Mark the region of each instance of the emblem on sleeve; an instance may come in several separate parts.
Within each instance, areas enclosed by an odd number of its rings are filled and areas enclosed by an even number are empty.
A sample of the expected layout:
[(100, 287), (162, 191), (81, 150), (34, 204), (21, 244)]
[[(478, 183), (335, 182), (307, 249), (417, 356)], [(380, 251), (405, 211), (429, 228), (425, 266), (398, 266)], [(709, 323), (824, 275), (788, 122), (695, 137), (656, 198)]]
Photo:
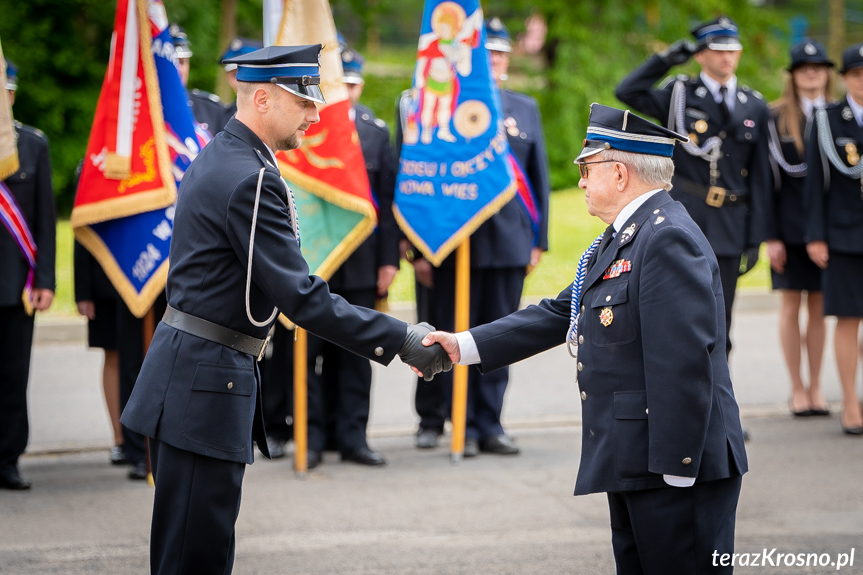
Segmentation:
[(603, 326), (607, 327), (612, 324), (613, 318), (613, 313), (611, 307), (606, 307), (602, 309), (599, 318), (600, 322)]

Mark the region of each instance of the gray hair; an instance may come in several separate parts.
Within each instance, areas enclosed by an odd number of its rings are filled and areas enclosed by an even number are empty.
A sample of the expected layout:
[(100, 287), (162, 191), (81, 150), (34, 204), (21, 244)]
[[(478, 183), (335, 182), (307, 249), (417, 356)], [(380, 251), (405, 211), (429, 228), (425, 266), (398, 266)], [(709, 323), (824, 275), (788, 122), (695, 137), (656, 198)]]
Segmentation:
[(648, 154), (644, 154), (629, 152), (613, 149), (607, 149), (602, 154), (605, 159), (611, 160), (622, 163), (633, 170), (635, 176), (646, 184), (655, 188), (661, 188), (667, 190), (671, 189), (671, 182), (674, 171), (674, 164), (672, 158)]

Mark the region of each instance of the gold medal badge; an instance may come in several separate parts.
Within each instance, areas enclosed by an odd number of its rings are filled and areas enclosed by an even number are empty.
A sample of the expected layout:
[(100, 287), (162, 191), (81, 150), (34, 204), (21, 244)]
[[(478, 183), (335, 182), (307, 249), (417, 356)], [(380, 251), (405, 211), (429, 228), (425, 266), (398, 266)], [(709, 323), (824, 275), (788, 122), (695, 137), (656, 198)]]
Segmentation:
[(698, 145), (699, 143), (698, 137), (696, 133), (692, 132), (691, 131), (688, 135), (689, 138), (694, 145)]
[(613, 318), (613, 313), (611, 307), (606, 307), (602, 309), (599, 317), (600, 321), (603, 326), (607, 327), (612, 324)]
[(856, 145), (852, 142), (847, 142), (844, 147), (847, 155), (847, 160), (850, 165), (854, 166), (858, 164), (860, 160), (860, 156), (857, 149)]
[(708, 128), (708, 124), (705, 120), (701, 119), (701, 120), (696, 121), (694, 125), (695, 130), (700, 134), (702, 134), (706, 132)]

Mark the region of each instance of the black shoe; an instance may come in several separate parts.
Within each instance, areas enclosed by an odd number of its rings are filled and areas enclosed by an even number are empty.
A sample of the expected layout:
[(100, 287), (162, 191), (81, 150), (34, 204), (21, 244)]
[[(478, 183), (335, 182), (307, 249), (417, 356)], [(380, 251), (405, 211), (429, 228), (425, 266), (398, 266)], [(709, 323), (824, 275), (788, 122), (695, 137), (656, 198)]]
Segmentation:
[(795, 417), (809, 417), (813, 415), (815, 415), (814, 410), (810, 409), (804, 409), (806, 410), (797, 411), (791, 410), (791, 414)]
[(147, 469), (146, 462), (142, 461), (141, 462), (133, 463), (129, 468), (128, 474), (128, 478), (132, 480), (143, 480), (147, 479)]
[(12, 467), (0, 472), (0, 488), (12, 490), (26, 490), (30, 489), (31, 485), (30, 483), (22, 479), (17, 468), (18, 467)]
[(342, 456), (342, 461), (349, 461), (368, 466), (380, 466), (386, 464), (386, 459), (379, 454), (367, 447), (361, 447), (347, 454), (343, 453)]
[(286, 442), (272, 437), (267, 437), (266, 441), (271, 460), (272, 459), (277, 459), (282, 458), (286, 455), (285, 448)]
[(863, 427), (846, 427), (843, 423), (842, 429), (845, 434), (858, 436), (863, 435)]
[(420, 449), (428, 449), (437, 447), (438, 445), (439, 438), (442, 434), (440, 430), (425, 428), (419, 428), (416, 435), (416, 447)]
[(123, 465), (129, 463), (128, 458), (123, 446), (124, 445), (119, 445), (111, 448), (110, 455), (110, 461), (112, 465)]
[(322, 456), (321, 452), (316, 451), (308, 450), (306, 455), (307, 469), (312, 469), (316, 467), (321, 464), (322, 460)]
[(750, 439), (750, 435), (747, 429), (744, 428), (742, 431), (743, 433), (743, 438), (745, 442), (748, 442)]
[(813, 408), (810, 410), (812, 416), (830, 416), (830, 412), (829, 409), (825, 408)]
[(504, 434), (490, 437), (480, 442), (480, 451), (501, 455), (517, 455), (520, 451), (519, 449), (515, 444), (512, 438)]
[(463, 457), (468, 458), (476, 457), (479, 452), (479, 444), (478, 440), (471, 438), (465, 438), (463, 454)]

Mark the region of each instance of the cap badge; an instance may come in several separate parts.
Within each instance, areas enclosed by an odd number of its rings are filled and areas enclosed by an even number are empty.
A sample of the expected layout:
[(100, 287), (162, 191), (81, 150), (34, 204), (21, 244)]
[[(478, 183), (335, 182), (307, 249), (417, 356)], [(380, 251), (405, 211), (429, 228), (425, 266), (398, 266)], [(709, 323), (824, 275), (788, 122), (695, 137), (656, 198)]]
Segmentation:
[(804, 50), (805, 54), (810, 55), (815, 55), (817, 52), (817, 50), (813, 44), (809, 43), (807, 43), (804, 48)]
[(602, 309), (599, 318), (600, 322), (603, 326), (608, 327), (613, 321), (613, 313), (611, 307), (606, 307)]
[(230, 45), (231, 51), (235, 51), (239, 50), (242, 46), (242, 41), (238, 39), (234, 39), (231, 43)]
[(695, 95), (699, 97), (699, 98), (703, 98), (706, 96), (707, 92), (707, 88), (703, 86), (700, 87), (695, 90)]
[(706, 132), (708, 128), (708, 125), (706, 121), (702, 119), (701, 119), (697, 121), (696, 121), (694, 125), (695, 130), (700, 134), (702, 134)]
[(725, 17), (721, 17), (718, 22), (721, 27), (726, 28), (730, 28), (731, 24), (730, 20), (729, 19)]
[(631, 272), (632, 268), (631, 261), (622, 259), (620, 259), (612, 263), (607, 269), (602, 277), (603, 280), (619, 277), (623, 273)]
[(850, 107), (846, 106), (842, 111), (842, 118), (847, 121), (851, 120), (854, 117)]

